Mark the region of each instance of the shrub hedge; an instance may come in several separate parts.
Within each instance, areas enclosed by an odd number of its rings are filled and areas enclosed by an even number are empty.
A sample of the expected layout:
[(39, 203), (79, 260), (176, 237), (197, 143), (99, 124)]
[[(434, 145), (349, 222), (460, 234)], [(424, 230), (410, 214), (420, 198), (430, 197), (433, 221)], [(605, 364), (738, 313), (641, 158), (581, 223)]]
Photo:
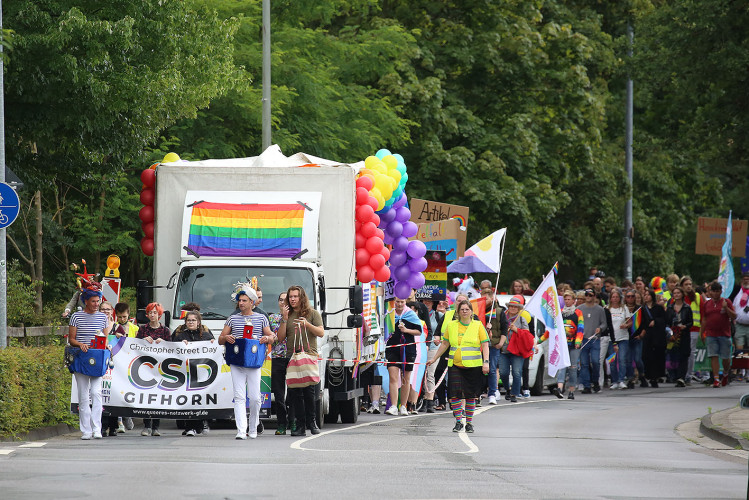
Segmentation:
[(40, 427), (62, 423), (75, 424), (78, 417), (69, 412), (71, 383), (71, 374), (63, 364), (64, 346), (52, 346), (39, 347), (8, 347), (0, 351), (0, 435), (13, 436)]

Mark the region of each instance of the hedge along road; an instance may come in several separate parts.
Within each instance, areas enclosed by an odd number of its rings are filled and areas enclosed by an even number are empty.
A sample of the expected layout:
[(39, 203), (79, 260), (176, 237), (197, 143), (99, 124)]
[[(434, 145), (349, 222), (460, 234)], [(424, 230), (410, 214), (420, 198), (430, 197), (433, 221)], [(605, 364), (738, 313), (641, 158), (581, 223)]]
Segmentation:
[(256, 440), (235, 441), (233, 429), (214, 429), (207, 436), (184, 438), (171, 420), (162, 422), (163, 437), (141, 437), (138, 427), (122, 436), (96, 441), (82, 441), (74, 434), (52, 438), (42, 448), (23, 448), (0, 458), (0, 485), (4, 498), (77, 497), (84, 491), (96, 496), (104, 489), (109, 498), (130, 498), (140, 495), (225, 497), (229, 498), (303, 495), (317, 499), (343, 493), (364, 498), (400, 497), (475, 498), (629, 497), (746, 498), (747, 462), (730, 456), (709, 451), (677, 435), (675, 425), (702, 417), (710, 406), (714, 410), (735, 406), (744, 387), (731, 386), (718, 390), (699, 387), (609, 391), (568, 401), (541, 397), (521, 403), (482, 407), (475, 418), (476, 434), (452, 433), (453, 418), (449, 412), (405, 417), (362, 414), (359, 425), (326, 427), (320, 435), (297, 440), (273, 435), (270, 428)]

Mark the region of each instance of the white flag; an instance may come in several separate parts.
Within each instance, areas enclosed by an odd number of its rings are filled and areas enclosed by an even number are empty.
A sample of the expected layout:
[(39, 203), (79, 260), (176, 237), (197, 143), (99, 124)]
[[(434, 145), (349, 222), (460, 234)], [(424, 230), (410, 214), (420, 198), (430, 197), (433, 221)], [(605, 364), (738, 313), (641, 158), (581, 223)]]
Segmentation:
[(548, 354), (548, 372), (551, 377), (556, 376), (557, 370), (570, 366), (570, 362), (566, 336), (559, 299), (554, 278), (554, 273), (550, 271), (536, 291), (526, 304), (525, 309), (533, 316), (543, 322), (549, 333)]

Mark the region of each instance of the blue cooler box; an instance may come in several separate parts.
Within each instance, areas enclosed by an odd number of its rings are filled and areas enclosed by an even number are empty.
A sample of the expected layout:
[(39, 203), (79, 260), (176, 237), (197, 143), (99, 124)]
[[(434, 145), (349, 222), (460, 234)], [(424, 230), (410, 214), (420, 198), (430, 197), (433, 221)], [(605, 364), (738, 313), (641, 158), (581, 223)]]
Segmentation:
[(227, 364), (250, 368), (260, 368), (264, 361), (266, 354), (266, 344), (260, 344), (258, 340), (252, 339), (239, 338), (235, 340), (235, 344), (225, 343), (225, 359)]
[(71, 371), (94, 377), (100, 377), (105, 374), (109, 366), (109, 361), (111, 357), (111, 352), (107, 349), (93, 349), (89, 348), (87, 352), (79, 352), (70, 367)]

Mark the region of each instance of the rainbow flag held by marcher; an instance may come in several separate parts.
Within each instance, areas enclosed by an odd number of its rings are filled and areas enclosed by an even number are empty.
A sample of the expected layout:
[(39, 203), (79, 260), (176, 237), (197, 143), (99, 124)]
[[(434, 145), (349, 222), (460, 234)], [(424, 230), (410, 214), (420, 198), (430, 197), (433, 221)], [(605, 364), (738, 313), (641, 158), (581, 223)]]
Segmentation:
[(609, 357), (606, 358), (606, 363), (610, 365), (610, 364), (614, 362), (616, 358), (616, 353), (612, 353)]
[(639, 330), (642, 325), (643, 320), (643, 316), (642, 307), (639, 307), (633, 314), (631, 318), (632, 320), (632, 324), (629, 329), (630, 334), (633, 335)]

